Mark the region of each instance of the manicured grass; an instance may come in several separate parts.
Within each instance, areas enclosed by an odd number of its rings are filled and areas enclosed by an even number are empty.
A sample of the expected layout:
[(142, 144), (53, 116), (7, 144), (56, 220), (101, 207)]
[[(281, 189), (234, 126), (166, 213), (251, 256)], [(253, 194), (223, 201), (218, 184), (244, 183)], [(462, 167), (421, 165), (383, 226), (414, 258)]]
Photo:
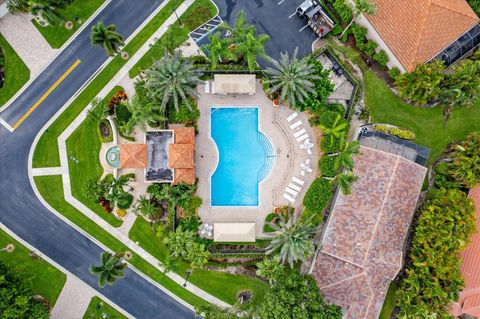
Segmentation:
[[(123, 222), (117, 218), (113, 213), (108, 213), (96, 202), (92, 200), (85, 195), (85, 184), (91, 179), (98, 180), (103, 173), (103, 169), (100, 163), (99, 156), (102, 143), (100, 141), (97, 134), (98, 121), (88, 117), (73, 133), (66, 141), (68, 158), (73, 155), (79, 162), (69, 161), (70, 180), (72, 195), (94, 212), (115, 227), (121, 226)], [(117, 86), (106, 96), (105, 100), (110, 100), (114, 93), (123, 88)]]
[(104, 0), (76, 0), (65, 8), (57, 10), (65, 17), (65, 20), (73, 22), (74, 26), (70, 31), (63, 24), (58, 26), (46, 26), (46, 27), (39, 25), (33, 18), (32, 22), (50, 45), (53, 48), (59, 48), (82, 26), (76, 22), (72, 17), (77, 17), (81, 20), (82, 24), (106, 1)]
[[(92, 299), (83, 317), (85, 319), (103, 319), (103, 314), (106, 314), (108, 319), (122, 319), (127, 318), (122, 314), (114, 308), (98, 297), (96, 296), (92, 298)], [(102, 306), (98, 310), (96, 309), (100, 304), (102, 302)]]
[[(163, 36), (158, 41), (166, 38), (171, 37), (172, 41), (175, 46), (178, 46), (185, 42), (188, 38), (188, 34), (208, 20), (214, 17), (217, 13), (217, 9), (213, 3), (209, 0), (197, 0), (192, 4), (180, 18), (184, 23), (183, 29), (179, 27), (179, 23), (175, 22)], [(157, 44), (151, 47), (148, 51), (129, 72), (130, 77), (133, 78), (138, 75), (141, 71), (150, 67), (153, 62), (161, 58), (165, 51), (165, 47)]]
[[(44, 133), (39, 140), (34, 152), (32, 164), (33, 167), (54, 167), (60, 165), (57, 138), (75, 118), (91, 101), (114, 76), (126, 62), (118, 54), (108, 65), (104, 70), (97, 75), (94, 79), (79, 95), (71, 104)], [(182, 0), (171, 0), (163, 9), (125, 46), (124, 51), (128, 52), (131, 57), (167, 18), (172, 13), (172, 9), (184, 1)]]
[(2, 35), (0, 33), (0, 47), (3, 51), (5, 60), (5, 81), (3, 87), (0, 88), (0, 107), (4, 105), (29, 79), (30, 75), (30, 71), (28, 68)]
[(0, 252), (0, 261), (4, 262), (7, 265), (13, 267), (30, 278), (32, 286), (33, 292), (47, 298), (52, 309), (54, 306), (66, 281), (66, 274), (65, 274), (46, 261), (40, 258), (32, 258), (30, 255), (30, 250), (15, 240), (4, 231), (0, 229), (0, 247), (5, 247), (8, 243), (13, 243), (15, 247), (14, 251), (8, 254), (6, 251)]
[(459, 108), (455, 109), (449, 121), (445, 124), (442, 108), (437, 107), (431, 108), (420, 108), (411, 106), (404, 102), (393, 93), (382, 80), (377, 77), (373, 72), (369, 71), (364, 73), (365, 81), (365, 100), (375, 123), (386, 123), (395, 125), (412, 130), (416, 133), (416, 137), (415, 142), (431, 149), (429, 164), (439, 158), (448, 145), (454, 141), (462, 140), (471, 132), (480, 130), (480, 102), (469, 108)]
[[(56, 210), (106, 246), (116, 252), (120, 252), (128, 250), (126, 246), (106, 231), (77, 210), (66, 201), (63, 196), (63, 188), (60, 175), (54, 175), (52, 176), (38, 176), (34, 177), (36, 185), (42, 197)], [(129, 262), (132, 265), (176, 295), (190, 304), (199, 307), (207, 302), (191, 293), (167, 277), (159, 270), (137, 255), (135, 253), (133, 257)]]
[[(242, 290), (249, 290), (253, 292), (254, 300), (248, 305), (258, 306), (269, 288), (268, 284), (258, 279), (241, 275), (233, 275), (221, 272), (199, 269), (195, 269), (189, 279), (189, 281), (218, 298), (233, 305), (236, 301), (237, 293)], [(148, 222), (142, 218), (138, 218), (128, 234), (133, 241), (138, 242), (140, 246), (163, 263), (168, 253), (167, 248), (161, 239), (157, 238), (154, 231)], [(173, 267), (173, 271), (183, 276), (189, 268), (188, 265), (182, 262), (176, 262)]]
[(380, 314), (379, 319), (390, 319), (394, 308), (395, 306), (395, 295), (398, 288), (397, 284), (393, 281), (390, 285)]

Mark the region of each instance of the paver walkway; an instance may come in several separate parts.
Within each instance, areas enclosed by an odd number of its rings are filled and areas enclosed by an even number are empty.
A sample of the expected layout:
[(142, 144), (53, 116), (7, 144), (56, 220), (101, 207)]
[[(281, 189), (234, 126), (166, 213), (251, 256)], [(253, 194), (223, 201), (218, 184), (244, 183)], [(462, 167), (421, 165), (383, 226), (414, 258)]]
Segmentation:
[(34, 17), (30, 14), (26, 14), (16, 15), (8, 14), (0, 20), (0, 31), (5, 38), (27, 66), (30, 70), (30, 78), (32, 78), (39, 74), (44, 67), (52, 60), (58, 51), (58, 49), (52, 49), (31, 21)]
[(53, 319), (63, 319), (67, 318), (72, 319), (81, 319), (86, 311), (91, 300), (96, 294), (95, 290), (73, 275), (68, 274), (66, 282), (52, 311), (50, 318)]

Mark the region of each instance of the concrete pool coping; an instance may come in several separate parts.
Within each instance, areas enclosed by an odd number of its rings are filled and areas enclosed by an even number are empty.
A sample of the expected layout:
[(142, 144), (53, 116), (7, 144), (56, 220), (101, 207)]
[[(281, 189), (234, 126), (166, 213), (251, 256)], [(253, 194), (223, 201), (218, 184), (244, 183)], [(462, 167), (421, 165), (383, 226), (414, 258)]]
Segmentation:
[[(299, 112), (296, 119), (303, 122), (302, 126), (309, 134), (311, 142), (315, 144), (311, 155), (307, 154), (305, 150), (300, 149), (299, 144), (295, 139), (286, 118), (295, 112), (285, 106), (275, 107), (265, 94), (259, 79), (257, 79), (255, 95), (215, 95), (205, 92), (204, 85), (198, 85), (198, 105), (200, 112), (195, 156), (198, 182), (198, 195), (203, 199), (203, 203), (199, 210), (199, 216), (203, 222), (209, 223), (254, 222), (256, 226), (256, 238), (262, 238), (267, 236), (262, 232), (265, 218), (274, 208), (289, 205), (296, 208), (301, 205), (304, 194), (317, 175), (318, 150), (314, 131), (309, 124), (307, 116)], [(247, 107), (250, 106), (259, 106), (259, 130), (271, 141), (276, 157), (273, 166), (268, 176), (259, 183), (259, 206), (210, 206), (210, 178), (215, 170), (218, 160), (218, 152), (217, 147), (210, 135), (210, 108), (215, 107)], [(284, 190), (292, 180), (292, 177), (302, 178), (305, 182), (293, 205), (283, 198)], [(301, 176), (300, 164), (307, 159), (311, 158), (311, 167), (314, 172)]]

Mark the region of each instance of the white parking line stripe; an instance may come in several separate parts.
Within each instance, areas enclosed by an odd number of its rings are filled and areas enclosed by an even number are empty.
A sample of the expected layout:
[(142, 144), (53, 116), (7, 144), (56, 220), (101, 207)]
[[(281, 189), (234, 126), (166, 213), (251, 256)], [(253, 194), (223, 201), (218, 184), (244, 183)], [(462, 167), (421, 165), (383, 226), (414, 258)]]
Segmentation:
[(305, 26), (301, 28), (298, 32), (302, 32), (304, 29), (308, 27), (308, 25), (305, 25)]
[(285, 1), (286, 0), (282, 0), (278, 2), (277, 5), (279, 5)]
[(296, 12), (292, 13), (289, 17), (289, 19), (295, 15), (296, 15)]
[(0, 124), (2, 125), (8, 130), (12, 133), (14, 130), (7, 122), (0, 118)]

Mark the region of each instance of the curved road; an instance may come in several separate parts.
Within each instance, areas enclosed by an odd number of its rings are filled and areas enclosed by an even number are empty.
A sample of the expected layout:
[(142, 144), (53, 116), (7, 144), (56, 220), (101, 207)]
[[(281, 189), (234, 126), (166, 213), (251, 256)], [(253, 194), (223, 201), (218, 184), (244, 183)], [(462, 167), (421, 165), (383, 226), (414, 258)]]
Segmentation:
[[(89, 38), (91, 26), (87, 26), (78, 36), (30, 85), (0, 116), (4, 121), (13, 126), (78, 58), (81, 62), (13, 133), (0, 126), (0, 221), (26, 241), (74, 274), (137, 318), (194, 318), (194, 313), (131, 270), (127, 269), (125, 277), (117, 281), (114, 286), (99, 289), (95, 277), (88, 273), (88, 266), (98, 262), (102, 249), (57, 217), (41, 204), (32, 190), (28, 176), (28, 159), (30, 148), (36, 135), (43, 126), (96, 71), (107, 58), (102, 48), (91, 46)], [(114, 0), (107, 5), (92, 23), (103, 20), (106, 25), (113, 23), (117, 25), (118, 31), (126, 38), (161, 4), (163, 0)]]

